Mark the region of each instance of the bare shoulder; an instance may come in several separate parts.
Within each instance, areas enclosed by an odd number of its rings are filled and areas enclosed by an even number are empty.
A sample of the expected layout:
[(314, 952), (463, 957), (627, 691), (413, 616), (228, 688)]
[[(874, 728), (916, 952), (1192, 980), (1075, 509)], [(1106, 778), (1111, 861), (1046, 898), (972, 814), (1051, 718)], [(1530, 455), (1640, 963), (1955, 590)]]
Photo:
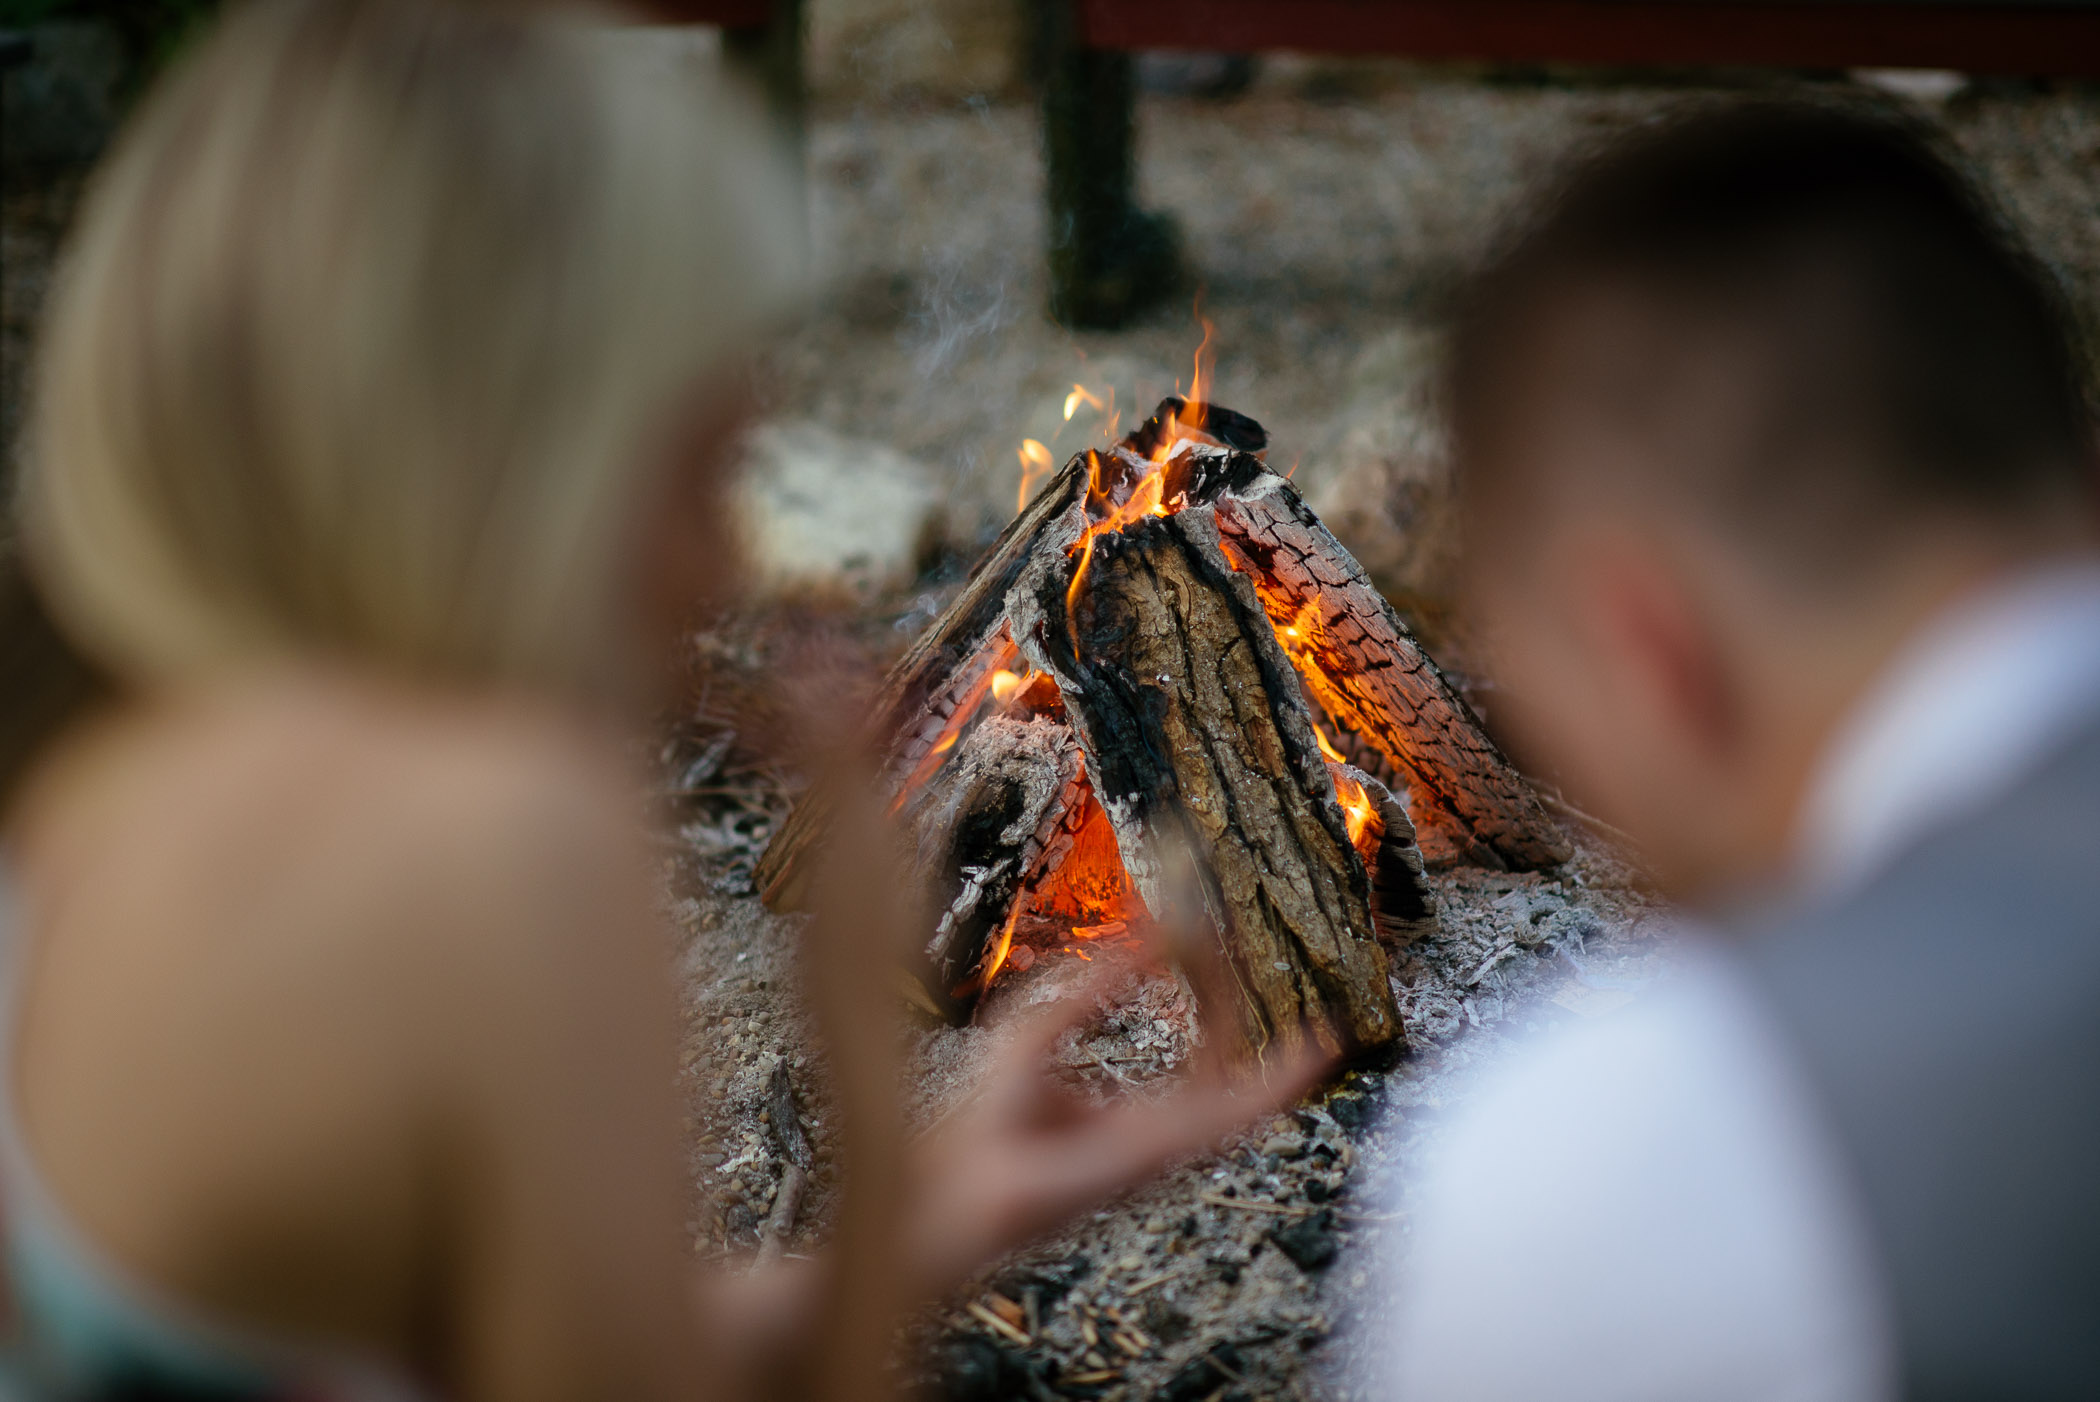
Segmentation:
[(40, 840), (68, 884), (91, 888), (112, 925), (150, 909), (161, 914), (143, 926), (190, 940), (255, 938), (355, 960), (391, 959), (409, 947), (433, 957), (450, 944), (471, 955), (474, 940), (518, 937), (511, 956), (531, 958), (528, 926), (560, 927), (542, 918), (552, 905), (588, 919), (592, 902), (631, 898), (640, 860), (641, 810), (616, 751), (550, 711), (499, 698), (429, 695), (336, 679), (289, 678), (162, 709), (113, 726), (44, 788)]
[[(9, 815), (34, 985), (17, 1041), (25, 1123), (42, 1163), (86, 1228), (147, 1278), (263, 1322), (305, 1327), (355, 1311), (377, 1332), (421, 1259), (415, 1223), (426, 1220), (439, 1126), (529, 1120), (531, 1057), (582, 1061), (606, 1019), (652, 995), (665, 967), (640, 862), (640, 812), (617, 757), (556, 717), (509, 703), (416, 696), (320, 678), (259, 685), (114, 722), (55, 756)], [(300, 1274), (299, 1261), (335, 1262), (326, 1280)]]

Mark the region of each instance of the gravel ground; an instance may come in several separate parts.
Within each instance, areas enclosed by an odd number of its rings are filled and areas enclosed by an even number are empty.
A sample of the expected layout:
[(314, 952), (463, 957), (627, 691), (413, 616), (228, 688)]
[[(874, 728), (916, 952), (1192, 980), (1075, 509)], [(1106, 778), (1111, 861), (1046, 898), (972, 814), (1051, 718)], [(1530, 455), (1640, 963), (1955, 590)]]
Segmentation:
[[(809, 159), (815, 235), (829, 285), (812, 319), (780, 349), (766, 412), (776, 427), (824, 430), (849, 472), (855, 443), (916, 463), (942, 507), (923, 558), (967, 559), (1013, 508), (1017, 444), (1033, 436), (1064, 456), (1101, 428), (1090, 410), (1067, 426), (1059, 411), (1074, 382), (1114, 395), (1127, 423), (1189, 374), (1195, 285), (1216, 328), (1216, 398), (1262, 420), (1314, 504), (1432, 639), (1463, 650), (1447, 616), (1440, 444), (1424, 390), (1436, 362), (1438, 316), (1453, 282), (1531, 180), (1567, 148), (1699, 90), (1685, 86), (1498, 84), (1400, 69), (1274, 62), (1249, 94), (1227, 103), (1154, 95), (1142, 104), (1141, 188), (1182, 225), (1192, 291), (1126, 332), (1073, 336), (1046, 323), (1034, 111), (1014, 102), (821, 104), (813, 116)], [(1438, 926), (1395, 963), (1410, 1049), (1005, 1264), (921, 1324), (916, 1358), (938, 1392), (951, 1397), (1369, 1398), (1348, 1326), (1380, 1311), (1375, 1261), (1407, 1240), (1385, 1185), (1417, 1158), (1462, 1088), (1459, 1078), (1535, 1026), (1607, 1012), (1653, 978), (1669, 957), (1657, 914), (1619, 862), (1593, 844), (1564, 872), (1526, 877), (1462, 870), (1437, 874)], [(689, 1019), (680, 1075), (692, 1108), (693, 1248), (708, 1258), (750, 1252), (782, 1176), (777, 1069), (783, 1064), (816, 1160), (795, 1243), (818, 1239), (832, 1197), (823, 1078), (795, 997), (794, 920), (767, 914), (749, 892), (749, 862), (788, 804), (796, 779), (733, 713), (685, 722), (665, 758), (674, 815), (664, 854)], [(2082, 90), (2006, 88), (1958, 94), (1942, 114), (2002, 190), (2089, 317), (2100, 304), (2100, 98)], [(1186, 1024), (1167, 984), (1137, 964), (1094, 1028), (1061, 1050), (1088, 1093), (1143, 1094), (1186, 1056)], [(6, 313), (0, 320), (0, 426), (14, 439), (36, 311), (75, 181), (8, 190), (0, 230)], [(954, 584), (949, 577), (862, 579), (831, 618), (874, 666), (901, 648)], [(919, 1113), (930, 1120), (967, 1091), (996, 1027), (918, 1031)], [(773, 663), (761, 629), (720, 671), (761, 677)]]

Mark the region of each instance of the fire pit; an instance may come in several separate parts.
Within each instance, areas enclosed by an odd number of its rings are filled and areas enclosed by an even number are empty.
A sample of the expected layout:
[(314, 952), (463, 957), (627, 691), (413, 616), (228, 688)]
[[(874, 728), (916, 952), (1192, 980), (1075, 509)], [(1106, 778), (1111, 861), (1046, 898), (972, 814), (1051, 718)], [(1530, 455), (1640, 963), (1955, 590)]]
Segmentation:
[[(891, 672), (877, 709), (894, 811), (915, 839), (917, 874), (935, 894), (939, 915), (918, 972), (927, 1005), (958, 1021), (1004, 972), (1151, 924), (1213, 932), (1238, 992), (1231, 1043), (1247, 1060), (1310, 1036), (1334, 1052), (1391, 1044), (1402, 1032), (1381, 938), (1405, 944), (1429, 915), (1424, 854), (1504, 869), (1537, 869), (1567, 860), (1569, 843), (1433, 661), (1287, 479), (1265, 465), (1266, 433), (1256, 421), (1202, 399), (1200, 378), (1190, 397), (1170, 397), (1131, 435), (1074, 456), (1020, 511), (946, 611)], [(794, 908), (826, 815), (806, 800), (773, 840), (756, 874), (769, 907)]]

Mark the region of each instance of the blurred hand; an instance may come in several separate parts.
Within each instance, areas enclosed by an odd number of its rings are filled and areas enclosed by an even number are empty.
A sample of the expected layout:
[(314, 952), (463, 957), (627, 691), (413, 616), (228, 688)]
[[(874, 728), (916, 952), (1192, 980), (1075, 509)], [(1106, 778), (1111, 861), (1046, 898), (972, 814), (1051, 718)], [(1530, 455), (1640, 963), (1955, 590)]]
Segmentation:
[(810, 1392), (825, 1397), (868, 1397), (871, 1379), (882, 1376), (895, 1326), (905, 1310), (948, 1289), (1009, 1250), (1299, 1098), (1333, 1064), (1321, 1051), (1271, 1055), (1250, 1074), (1235, 1074), (1224, 1051), (1238, 1008), (1214, 938), (1184, 935), (1161, 949), (1190, 977), (1207, 1034), (1190, 1077), (1160, 1095), (1091, 1104), (1059, 1076), (1049, 1057), (1060, 1037), (1096, 1014), (1111, 970), (1104, 969), (1061, 1003), (1015, 1021), (978, 1091), (922, 1141), (907, 1146), (903, 1131), (900, 972), (925, 925), (870, 758), (841, 737), (859, 734), (860, 719), (837, 715), (805, 733), (830, 818), (814, 917), (802, 939), (804, 987), (826, 1043), (843, 1121), (841, 1150), (847, 1169), (828, 1292), (816, 1313), (825, 1339)]
[[(1234, 1076), (1217, 1048), (1222, 1037), (1208, 1036), (1191, 1077), (1157, 1098), (1128, 1096), (1106, 1104), (1089, 1104), (1053, 1071), (1049, 1055), (1061, 1036), (1096, 1014), (1100, 993), (1115, 972), (1107, 969), (1064, 1002), (1019, 1021), (976, 1094), (914, 1149), (910, 1164), (911, 1209), (901, 1247), (910, 1254), (918, 1290), (930, 1294), (945, 1291), (999, 1255), (1146, 1180), (1179, 1158), (1210, 1148), (1231, 1133), (1298, 1099), (1332, 1065), (1330, 1056), (1315, 1050), (1272, 1060), (1256, 1075)], [(1206, 1016), (1223, 1011), (1206, 1003)]]
[(820, 779), (806, 801), (819, 803), (829, 818), (815, 891), (815, 915), (802, 935), (799, 964), (803, 987), (824, 1044), (839, 1111), (839, 1153), (844, 1168), (841, 1203), (826, 1277), (798, 1363), (812, 1375), (795, 1390), (800, 1396), (858, 1402), (882, 1395), (896, 1328), (914, 1301), (899, 1247), (900, 1206), (908, 1197), (901, 1083), (905, 1068), (896, 977), (922, 923), (903, 883), (910, 868), (880, 803), (878, 773), (867, 752), (854, 744), (862, 724), (815, 709), (803, 713), (832, 723), (810, 727), (806, 750)]

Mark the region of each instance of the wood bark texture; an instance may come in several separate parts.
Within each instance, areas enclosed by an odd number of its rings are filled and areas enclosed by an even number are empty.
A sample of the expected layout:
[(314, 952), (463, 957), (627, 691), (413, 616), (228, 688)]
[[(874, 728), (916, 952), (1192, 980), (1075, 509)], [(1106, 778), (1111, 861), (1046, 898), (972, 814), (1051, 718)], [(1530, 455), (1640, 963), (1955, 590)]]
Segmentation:
[(1044, 716), (1022, 720), (996, 715), (975, 728), (909, 810), (916, 841), (916, 875), (940, 915), (925, 949), (927, 989), (939, 1003), (957, 999), (994, 934), (1028, 884), (1061, 857), (1072, 841), (1066, 818), (1083, 811), (1085, 762), (1069, 727)]
[(1462, 698), (1355, 561), (1282, 477), (1266, 472), (1239, 489), (1219, 493), (1215, 502), (1221, 534), (1238, 562), (1261, 579), (1264, 604), (1313, 695), (1333, 718), (1395, 764), (1429, 805), (1453, 817), (1464, 836), (1510, 868), (1535, 869), (1564, 863), (1572, 853), (1567, 837), (1546, 813), (1535, 792), (1487, 735)]
[[(986, 683), (1005, 647), (1004, 598), (1020, 573), (1046, 551), (1062, 551), (1084, 528), (1078, 504), (1088, 482), (1084, 459), (1076, 457), (1061, 470), (1000, 535), (953, 602), (892, 668), (874, 706), (871, 733), (888, 750), (891, 770), (907, 772), (929, 752), (943, 726), (975, 688)], [(803, 858), (828, 821), (828, 810), (820, 800), (799, 802), (756, 866), (754, 879), (766, 904), (773, 909), (806, 909), (809, 865)]]
[(1292, 673), (1248, 579), (1227, 564), (1207, 512), (1185, 512), (1142, 521), (1098, 543), (1075, 608), (1067, 616), (1062, 588), (1015, 614), (1029, 659), (1057, 677), (1074, 730), (1094, 762), (1091, 780), (1117, 832), (1125, 864), (1150, 910), (1168, 920), (1191, 918), (1180, 883), (1197, 888), (1237, 990), (1237, 1045), (1251, 1057), (1296, 1048), (1308, 1034), (1336, 1051), (1380, 1046), (1400, 1033), (1384, 955), (1370, 927), (1368, 873), (1352, 845)]

